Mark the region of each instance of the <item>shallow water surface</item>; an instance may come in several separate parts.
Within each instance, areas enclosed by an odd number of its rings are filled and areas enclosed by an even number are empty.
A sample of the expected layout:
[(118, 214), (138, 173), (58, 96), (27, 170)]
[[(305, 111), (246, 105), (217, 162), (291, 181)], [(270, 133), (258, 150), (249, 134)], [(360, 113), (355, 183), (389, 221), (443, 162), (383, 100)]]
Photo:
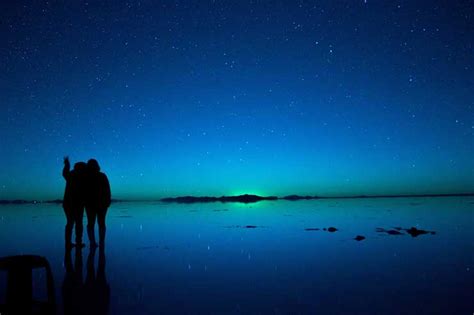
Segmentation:
[[(183, 204), (147, 203), (114, 203), (109, 211), (106, 247), (102, 258), (98, 250), (93, 256), (88, 247), (77, 253), (74, 249), (69, 257), (64, 249), (64, 217), (61, 206), (45, 204), (0, 206), (0, 256), (31, 254), (45, 256), (51, 265), (54, 277), (58, 313), (63, 313), (65, 308), (88, 299), (83, 296), (77, 301), (66, 294), (71, 273), (66, 273), (67, 265), (75, 268), (76, 283), (83, 284), (86, 292), (93, 292), (101, 311), (108, 309), (110, 314), (205, 314), (391, 314), (414, 313), (471, 314), (474, 310), (474, 197), (458, 198), (414, 198), (288, 201), (266, 201), (247, 205), (234, 203)], [(34, 275), (35, 294), (45, 295), (41, 286), (45, 279), (43, 274)], [(0, 272), (0, 304), (4, 298), (6, 276)], [(404, 230), (413, 227), (429, 232), (413, 237)], [(353, 240), (358, 235), (366, 237), (360, 241)], [(330, 227), (336, 228), (335, 233), (324, 229)], [(88, 284), (96, 283), (94, 292)]]

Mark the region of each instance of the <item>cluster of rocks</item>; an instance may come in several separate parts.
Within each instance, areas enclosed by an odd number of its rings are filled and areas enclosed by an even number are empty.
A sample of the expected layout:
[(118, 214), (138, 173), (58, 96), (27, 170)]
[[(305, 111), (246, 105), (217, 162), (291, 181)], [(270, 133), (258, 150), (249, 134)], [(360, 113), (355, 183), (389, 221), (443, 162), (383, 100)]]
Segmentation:
[[(385, 233), (389, 235), (404, 235), (408, 234), (412, 236), (412, 237), (416, 237), (420, 235), (429, 234), (433, 235), (437, 233), (434, 231), (430, 231), (419, 229), (415, 227), (408, 228), (396, 227), (389, 229), (379, 227), (375, 229), (377, 233)], [(332, 233), (339, 230), (336, 228), (331, 226), (331, 227), (324, 228), (308, 227), (303, 230), (308, 231), (321, 231), (319, 230), (326, 231)], [(230, 226), (227, 226), (227, 228), (237, 228), (254, 229), (263, 226), (250, 225), (246, 225), (242, 226), (238, 225), (234, 225)], [(366, 239), (366, 237), (362, 235), (357, 235), (352, 239), (356, 241), (361, 241)], [(406, 234), (402, 232), (406, 232)]]
[(401, 231), (405, 231), (405, 232), (413, 237), (416, 237), (420, 235), (429, 234), (433, 235), (437, 233), (434, 231), (430, 231), (419, 229), (415, 227), (408, 228), (396, 227), (395, 227), (392, 229), (376, 228), (376, 232), (381, 233), (385, 233), (391, 235), (406, 235)]
[[(376, 227), (376, 232), (381, 233), (385, 233), (389, 235), (404, 235), (406, 234), (401, 231), (405, 231), (405, 232), (413, 237), (416, 237), (420, 235), (429, 234), (433, 235), (437, 233), (434, 231), (428, 231), (416, 228), (417, 227), (405, 228), (399, 227), (395, 227), (392, 229), (379, 228), (381, 227), (377, 228)], [(338, 229), (334, 227), (327, 227), (329, 228), (324, 228), (322, 229), (323, 231), (334, 232), (338, 231)], [(359, 241), (365, 240), (367, 238), (366, 237), (362, 235), (358, 235), (354, 237), (354, 240)], [(305, 231), (317, 231), (321, 230), (320, 228), (310, 227), (306, 228), (305, 227)]]

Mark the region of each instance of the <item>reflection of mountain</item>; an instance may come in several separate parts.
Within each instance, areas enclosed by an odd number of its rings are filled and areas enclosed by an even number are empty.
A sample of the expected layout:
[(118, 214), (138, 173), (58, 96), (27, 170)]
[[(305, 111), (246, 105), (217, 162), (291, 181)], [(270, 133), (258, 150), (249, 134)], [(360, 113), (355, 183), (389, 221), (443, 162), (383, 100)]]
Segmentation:
[[(41, 201), (37, 200), (28, 200), (19, 199), (15, 200), (0, 200), (0, 205), (17, 204), (62, 204), (64, 200), (60, 199), (48, 200)], [(122, 202), (122, 200), (112, 199), (112, 203), (121, 202)]]
[(0, 200), (0, 204), (23, 204), (32, 203), (36, 203), (36, 201), (19, 200)]
[(274, 196), (265, 197), (254, 195), (244, 194), (246, 195), (233, 196), (211, 197), (200, 197), (188, 196), (172, 198), (164, 198), (160, 201), (167, 202), (185, 203), (220, 202), (232, 202), (251, 203), (266, 200), (276, 200), (279, 198)]
[(318, 199), (321, 197), (315, 196), (305, 196), (293, 195), (290, 195), (280, 198), (281, 199), (294, 201), (299, 200), (305, 200)]

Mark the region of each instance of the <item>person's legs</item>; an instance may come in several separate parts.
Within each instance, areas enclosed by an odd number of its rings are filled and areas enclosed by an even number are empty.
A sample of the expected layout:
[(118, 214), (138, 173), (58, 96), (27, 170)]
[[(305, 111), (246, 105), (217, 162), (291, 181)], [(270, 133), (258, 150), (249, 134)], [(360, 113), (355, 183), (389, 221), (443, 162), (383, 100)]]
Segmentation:
[(96, 246), (97, 246), (97, 244), (95, 240), (95, 223), (97, 215), (97, 210), (91, 207), (86, 207), (86, 212), (88, 224), (87, 222), (87, 232), (90, 244), (91, 247)]
[(65, 208), (64, 211), (66, 216), (65, 235), (65, 244), (66, 248), (68, 248), (72, 247), (72, 232), (74, 224), (74, 217), (72, 214), (72, 209), (68, 208)]
[(98, 210), (97, 215), (98, 224), (99, 232), (99, 244), (102, 246), (104, 246), (105, 242), (106, 226), (105, 222), (107, 210), (107, 208), (102, 209)]
[(75, 218), (75, 222), (76, 242), (76, 247), (82, 248), (85, 245), (82, 243), (83, 231), (83, 216), (84, 208), (85, 207), (81, 206), (76, 208), (74, 212)]

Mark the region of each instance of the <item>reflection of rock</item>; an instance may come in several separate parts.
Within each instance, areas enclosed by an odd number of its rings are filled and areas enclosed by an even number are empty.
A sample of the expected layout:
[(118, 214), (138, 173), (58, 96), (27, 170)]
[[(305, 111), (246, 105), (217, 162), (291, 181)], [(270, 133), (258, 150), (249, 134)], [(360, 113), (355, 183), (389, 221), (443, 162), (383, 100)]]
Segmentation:
[(305, 228), (305, 231), (318, 231), (321, 229), (317, 228)]
[(385, 232), (391, 235), (402, 235), (404, 234), (396, 230), (389, 230)]
[(390, 235), (402, 235), (404, 234), (396, 230), (387, 230), (383, 228), (376, 228), (376, 232), (381, 233), (386, 233)]
[(433, 231), (427, 231), (419, 229), (416, 228), (416, 227), (412, 227), (409, 229), (405, 229), (407, 233), (411, 235), (412, 237), (416, 237), (420, 235), (426, 234), (430, 234), (434, 235), (436, 233)]
[(253, 225), (248, 225), (246, 226), (245, 227), (245, 228), (250, 229), (257, 228), (257, 226)]
[(331, 227), (327, 228), (327, 231), (330, 232), (334, 232), (338, 230), (338, 229), (334, 227)]
[(357, 235), (354, 239), (354, 240), (359, 241), (361, 241), (365, 239), (365, 237), (361, 235)]

